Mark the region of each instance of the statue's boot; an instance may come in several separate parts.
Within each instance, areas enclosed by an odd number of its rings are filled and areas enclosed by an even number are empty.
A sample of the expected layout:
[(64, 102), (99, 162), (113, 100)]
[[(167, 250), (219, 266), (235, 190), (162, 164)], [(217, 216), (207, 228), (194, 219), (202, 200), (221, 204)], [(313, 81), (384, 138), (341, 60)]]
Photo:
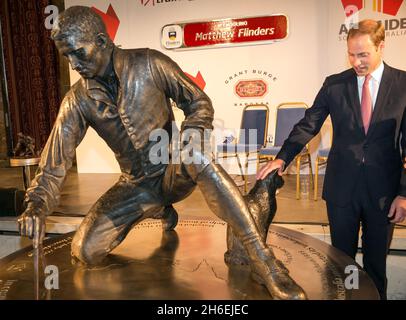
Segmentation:
[(202, 192), (210, 209), (219, 217), (228, 223), (232, 230), (247, 252), (254, 277), (267, 287), (270, 294), (276, 299), (307, 299), (306, 295), (301, 287), (290, 277), (287, 269), (283, 266), (282, 262), (278, 262), (271, 249), (267, 247), (260, 234), (250, 211), (245, 200), (233, 181), (223, 168), (212, 163), (201, 170), (197, 180), (197, 184)]
[[(289, 272), (280, 260), (275, 257), (271, 249), (268, 248), (264, 249), (255, 250), (257, 254), (253, 257), (251, 259), (252, 278), (259, 283), (265, 286), (274, 299), (287, 300), (306, 300), (307, 297), (303, 289), (289, 276)], [(249, 249), (250, 245), (247, 246), (248, 251), (252, 251), (253, 248)]]
[(177, 212), (172, 205), (169, 205), (164, 207), (162, 211), (159, 212), (152, 217), (155, 219), (160, 219), (162, 224), (162, 229), (165, 231), (170, 231), (174, 230), (177, 225), (178, 221), (178, 214)]
[(162, 226), (163, 230), (167, 231), (171, 231), (174, 230), (177, 225), (178, 221), (178, 216), (177, 212), (172, 205), (170, 205), (165, 207), (161, 218)]

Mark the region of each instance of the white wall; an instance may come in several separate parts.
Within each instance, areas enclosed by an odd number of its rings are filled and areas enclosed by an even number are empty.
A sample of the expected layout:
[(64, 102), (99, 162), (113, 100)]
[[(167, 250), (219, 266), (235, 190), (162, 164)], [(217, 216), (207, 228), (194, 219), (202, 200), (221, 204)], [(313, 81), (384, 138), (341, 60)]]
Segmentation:
[[(148, 47), (160, 50), (175, 60), (185, 72), (194, 75), (200, 70), (207, 84), (205, 91), (212, 99), (215, 110), (216, 123), (227, 128), (239, 128), (244, 103), (265, 102), (271, 108), (269, 134), (273, 135), (274, 131), (275, 107), (283, 101), (302, 101), (311, 105), (325, 77), (329, 74), (339, 72), (347, 68), (345, 41), (340, 41), (338, 34), (340, 25), (347, 20), (340, 0), (249, 0), (207, 0), (179, 1), (149, 5), (143, 6), (140, 0), (66, 0), (66, 7), (77, 5), (94, 6), (103, 11), (112, 3), (121, 22), (115, 41), (124, 48)], [(160, 29), (167, 24), (186, 21), (204, 21), (216, 18), (262, 16), (276, 13), (286, 14), (289, 19), (289, 35), (287, 39), (272, 44), (184, 51), (169, 51), (160, 47)], [(77, 151), (78, 168), (79, 172), (120, 172), (112, 153), (91, 129)], [(268, 93), (260, 99), (241, 99), (234, 92), (234, 85), (240, 80), (258, 78), (264, 79), (269, 87)], [(402, 53), (406, 51), (406, 35), (387, 38), (386, 61), (393, 66), (406, 69), (406, 62)], [(373, 12), (369, 5), (360, 14), (360, 18), (388, 19), (406, 17), (406, 3), (403, 4), (397, 17)], [(311, 143), (313, 154), (317, 148), (329, 145), (329, 122), (322, 130), (322, 138), (318, 137)], [(265, 72), (273, 75), (272, 79), (266, 76), (253, 73), (253, 70)], [(246, 69), (247, 73), (228, 81), (235, 74)], [(226, 167), (235, 172), (235, 165)], [(79, 76), (72, 74), (72, 82)], [(182, 113), (176, 113), (179, 121)], [(367, 4), (374, 0), (365, 0)]]

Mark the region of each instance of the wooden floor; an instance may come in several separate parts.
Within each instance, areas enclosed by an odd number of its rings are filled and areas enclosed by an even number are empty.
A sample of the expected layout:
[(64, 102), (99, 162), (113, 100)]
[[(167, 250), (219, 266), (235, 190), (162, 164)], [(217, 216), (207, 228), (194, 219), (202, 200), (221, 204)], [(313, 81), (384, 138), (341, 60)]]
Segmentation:
[[(70, 170), (62, 191), (60, 205), (55, 211), (60, 214), (69, 215), (85, 215), (95, 201), (118, 180), (119, 174), (78, 174), (75, 168)], [(311, 191), (309, 195), (311, 199), (307, 199), (295, 200), (295, 175), (284, 175), (285, 184), (277, 196), (278, 209), (274, 222), (327, 224), (327, 218), (325, 204), (320, 198), (317, 202), (313, 200), (313, 192)], [(198, 187), (195, 192), (185, 200), (176, 204), (175, 206), (180, 215), (187, 216), (212, 217), (214, 216), (208, 207)], [(23, 188), (22, 173), (19, 168), (0, 168), (0, 187), (12, 187)], [(255, 177), (251, 176), (250, 180), (255, 183)], [(241, 179), (236, 177), (237, 182)], [(251, 183), (248, 187), (252, 187)]]
[[(62, 191), (60, 204), (54, 213), (70, 216), (84, 216), (88, 211), (94, 202), (118, 180), (120, 174), (91, 174), (77, 173), (76, 168), (72, 168), (69, 172)], [(295, 196), (296, 180), (296, 175), (284, 175), (283, 177), (285, 182), (284, 186), (279, 192), (277, 196), (278, 211), (273, 222), (279, 223), (298, 224), (312, 224), (327, 225), (328, 223), (325, 203), (320, 197), (322, 188), (323, 176), (319, 178), (318, 202), (313, 200), (313, 191), (312, 189), (306, 199), (297, 200)], [(174, 205), (181, 216), (210, 217), (214, 217), (214, 215), (208, 207), (198, 187), (188, 198)], [(20, 168), (0, 168), (0, 188), (4, 187), (8, 188), (12, 187), (23, 188), (22, 172)], [(255, 182), (255, 176), (250, 176), (251, 183), (248, 187), (252, 187)], [(237, 184), (241, 184), (241, 178), (235, 177)], [(406, 226), (405, 222), (400, 225)]]

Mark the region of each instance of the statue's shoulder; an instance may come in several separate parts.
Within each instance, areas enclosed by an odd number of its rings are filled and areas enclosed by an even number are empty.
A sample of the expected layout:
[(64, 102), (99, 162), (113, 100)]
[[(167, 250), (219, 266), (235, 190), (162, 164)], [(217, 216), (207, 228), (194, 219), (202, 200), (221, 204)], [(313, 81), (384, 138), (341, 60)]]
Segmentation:
[(114, 54), (115, 59), (117, 60), (121, 60), (125, 61), (127, 60), (131, 60), (135, 58), (139, 59), (143, 58), (147, 58), (151, 50), (152, 49), (146, 48), (138, 48), (126, 49), (116, 48)]
[(72, 85), (70, 89), (66, 94), (66, 96), (75, 96), (80, 95), (84, 93), (86, 89), (86, 80), (82, 78), (79, 79), (79, 80)]
[(123, 75), (127, 73), (129, 69), (137, 68), (135, 69), (142, 71), (145, 67), (149, 65), (148, 60), (149, 50), (151, 49), (145, 48), (123, 49), (116, 47), (113, 54), (114, 67), (118, 76)]
[(115, 56), (115, 60), (122, 61), (125, 63), (126, 61), (139, 60), (137, 61), (143, 60), (167, 59), (167, 56), (161, 52), (155, 49), (147, 48), (142, 48), (126, 49), (116, 48), (114, 55)]
[(157, 50), (148, 48), (141, 48), (127, 49), (115, 48), (113, 55), (114, 67), (117, 74), (120, 78), (126, 77), (128, 70), (132, 70), (136, 73), (140, 73), (146, 76), (155, 66), (167, 63), (170, 61), (169, 57)]
[(68, 92), (65, 95), (63, 99), (62, 105), (68, 107), (69, 104), (70, 108), (73, 105), (78, 104), (77, 102), (81, 101), (86, 95), (86, 84), (85, 80), (82, 78), (76, 82), (72, 85)]

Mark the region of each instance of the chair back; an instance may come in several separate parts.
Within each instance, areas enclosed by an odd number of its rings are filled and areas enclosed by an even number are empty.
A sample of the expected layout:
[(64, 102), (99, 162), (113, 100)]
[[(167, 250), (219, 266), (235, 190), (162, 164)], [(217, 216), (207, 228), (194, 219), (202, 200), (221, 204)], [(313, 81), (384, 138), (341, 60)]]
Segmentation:
[[(267, 105), (263, 104), (257, 105), (249, 105), (245, 107), (243, 111), (241, 124), (240, 128), (239, 139), (238, 143), (249, 144), (254, 144), (265, 145), (268, 128), (268, 119), (269, 109)], [(256, 142), (251, 140), (256, 136)], [(254, 133), (252, 130), (250, 134), (250, 129), (256, 130)]]
[(296, 124), (304, 117), (305, 112), (308, 107), (305, 103), (298, 102), (281, 103), (277, 108), (276, 122), (275, 135), (274, 146), (282, 146), (284, 142), (288, 137), (294, 126)]

